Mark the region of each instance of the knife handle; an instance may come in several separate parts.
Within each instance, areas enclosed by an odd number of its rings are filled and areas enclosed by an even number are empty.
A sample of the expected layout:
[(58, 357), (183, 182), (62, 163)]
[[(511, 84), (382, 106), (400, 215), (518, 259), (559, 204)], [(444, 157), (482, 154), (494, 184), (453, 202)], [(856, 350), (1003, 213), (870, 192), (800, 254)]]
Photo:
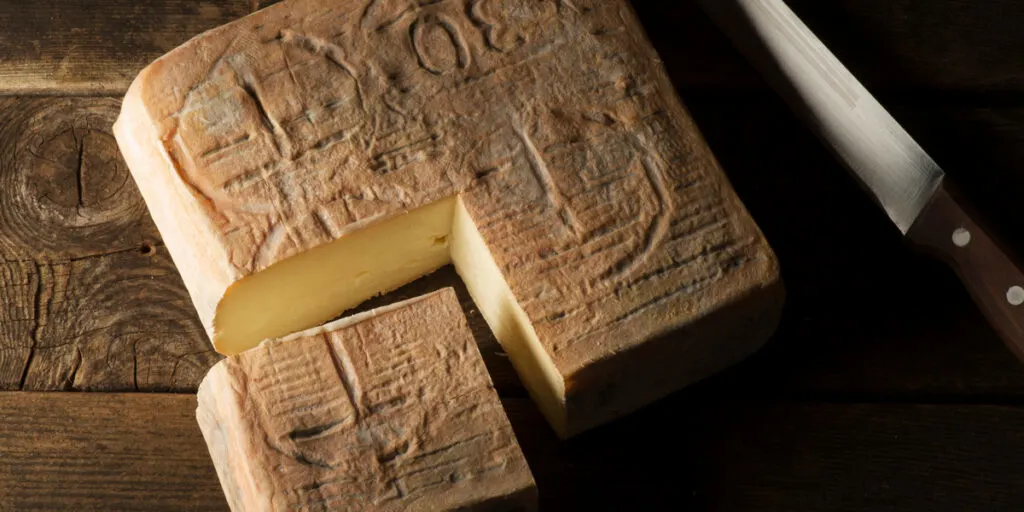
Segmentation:
[(946, 184), (942, 182), (907, 234), (911, 241), (944, 260), (954, 269), (976, 303), (1007, 345), (1020, 359), (1024, 361), (1024, 273), (987, 231), (981, 227), (959, 200), (959, 195)]

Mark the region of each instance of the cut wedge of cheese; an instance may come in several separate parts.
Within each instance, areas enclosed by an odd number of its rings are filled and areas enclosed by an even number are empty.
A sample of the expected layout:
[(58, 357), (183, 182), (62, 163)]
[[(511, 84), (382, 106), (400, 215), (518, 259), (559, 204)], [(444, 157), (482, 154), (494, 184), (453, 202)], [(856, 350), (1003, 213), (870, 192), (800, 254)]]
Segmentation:
[(730, 186), (679, 99), (628, 4), (622, 0), (448, 0), (428, 3), (399, 0), (288, 0), (196, 38), (145, 68), (128, 92), (114, 134), (218, 352), (234, 355), (268, 339), (321, 324), (369, 298), (453, 262), (529, 389), (557, 431), (564, 437), (621, 415), (733, 363), (755, 350), (773, 330), (781, 308), (782, 288), (775, 256)]
[(449, 241), (455, 201), (449, 198), (386, 220), (286, 260), (237, 283), (228, 289), (217, 313), (216, 348), (226, 354), (238, 353), (251, 347), (254, 340), (281, 336), (322, 323), (376, 295), (402, 286), (449, 263)]
[(452, 289), (447, 290), (358, 315), (273, 341), (222, 361), (212, 369), (199, 388), (197, 417), (231, 508), (237, 511), (316, 510), (485, 510), (490, 511), (535, 510), (537, 497), (533, 479)]

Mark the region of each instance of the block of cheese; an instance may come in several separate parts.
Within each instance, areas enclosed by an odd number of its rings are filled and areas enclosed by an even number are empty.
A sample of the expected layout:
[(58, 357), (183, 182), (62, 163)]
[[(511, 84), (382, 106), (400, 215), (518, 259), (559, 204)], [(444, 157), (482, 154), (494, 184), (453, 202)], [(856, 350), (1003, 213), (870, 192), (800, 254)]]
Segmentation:
[(216, 364), (200, 386), (197, 416), (231, 509), (238, 511), (315, 510), (534, 510), (536, 503), (535, 484), (452, 289), (448, 288), (426, 296), (354, 316), (261, 345)]
[(147, 67), (132, 85), (115, 128), (116, 138), (218, 352), (234, 355), (268, 339), (319, 325), (370, 298), (453, 263), (541, 409), (561, 436), (567, 436), (623, 414), (738, 361), (759, 347), (774, 329), (783, 297), (776, 257), (729, 184), (681, 102), (629, 5), (623, 0), (288, 0), (195, 38)]

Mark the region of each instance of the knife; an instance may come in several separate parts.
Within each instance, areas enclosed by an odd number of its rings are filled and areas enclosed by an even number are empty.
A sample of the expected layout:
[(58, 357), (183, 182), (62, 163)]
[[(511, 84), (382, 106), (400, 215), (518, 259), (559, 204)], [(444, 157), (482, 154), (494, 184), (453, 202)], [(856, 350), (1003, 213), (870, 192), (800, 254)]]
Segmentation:
[(1006, 344), (1020, 359), (1024, 360), (1024, 274), (1001, 246), (977, 221), (961, 197), (946, 180), (944, 172), (837, 58), (828, 49), (782, 0), (699, 0), (704, 9), (773, 87), (854, 175), (862, 186), (885, 211), (896, 226), (909, 240), (949, 263), (957, 273), (969, 293)]

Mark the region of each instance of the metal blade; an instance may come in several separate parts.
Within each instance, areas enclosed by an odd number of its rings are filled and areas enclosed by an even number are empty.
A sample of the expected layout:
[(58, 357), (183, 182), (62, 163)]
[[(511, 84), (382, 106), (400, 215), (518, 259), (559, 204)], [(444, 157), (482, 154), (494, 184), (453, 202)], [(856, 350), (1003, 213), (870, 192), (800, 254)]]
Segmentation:
[(852, 74), (789, 8), (782, 0), (701, 0), (704, 8), (752, 61), (785, 99), (812, 124), (818, 134), (870, 192), (905, 235), (942, 180), (944, 172)]

